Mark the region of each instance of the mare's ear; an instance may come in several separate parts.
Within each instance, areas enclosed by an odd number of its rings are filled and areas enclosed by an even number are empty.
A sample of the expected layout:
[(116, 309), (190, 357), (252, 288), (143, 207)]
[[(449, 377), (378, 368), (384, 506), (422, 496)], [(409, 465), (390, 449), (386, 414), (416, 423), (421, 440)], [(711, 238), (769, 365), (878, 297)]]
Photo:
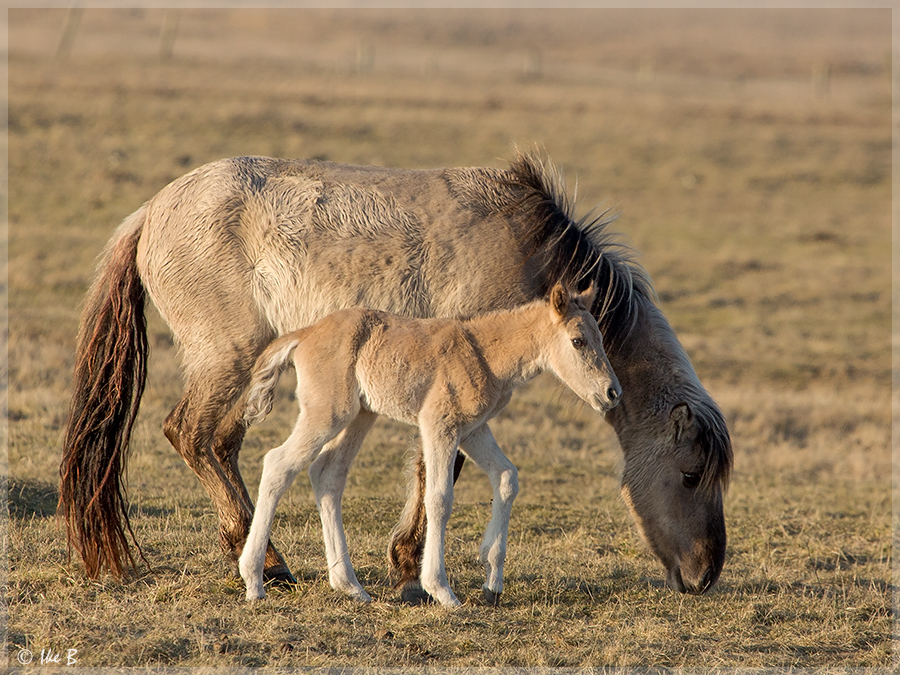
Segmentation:
[(576, 296), (575, 299), (578, 304), (586, 310), (590, 311), (597, 294), (598, 288), (595, 279), (592, 279), (587, 289)]
[(683, 402), (675, 405), (670, 412), (669, 419), (674, 428), (676, 442), (680, 440), (684, 434), (688, 432), (693, 420), (693, 414), (688, 404)]
[(550, 293), (550, 303), (554, 312), (558, 317), (563, 318), (568, 314), (569, 304), (570, 300), (568, 290), (560, 283), (555, 284)]

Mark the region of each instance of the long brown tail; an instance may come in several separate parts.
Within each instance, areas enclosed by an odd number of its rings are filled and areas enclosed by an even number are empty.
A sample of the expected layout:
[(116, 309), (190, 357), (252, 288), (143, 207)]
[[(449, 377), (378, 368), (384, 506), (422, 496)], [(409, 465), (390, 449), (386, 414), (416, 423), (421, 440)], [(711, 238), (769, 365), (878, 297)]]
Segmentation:
[[(413, 463), (410, 479), (410, 487), (408, 497), (399, 521), (391, 533), (388, 550), (389, 567), (400, 577), (395, 587), (400, 588), (418, 581), (423, 550), (427, 521), (424, 504), (424, 494), (426, 475), (421, 439), (418, 443), (416, 456)], [(457, 480), (465, 460), (465, 455), (459, 451), (455, 460), (453, 482)]]
[(126, 536), (126, 530), (143, 558), (130, 524), (124, 481), (128, 443), (144, 387), (148, 349), (144, 311), (145, 291), (136, 266), (136, 251), (146, 211), (144, 207), (123, 222), (104, 254), (98, 273), (88, 293), (79, 331), (71, 402), (61, 462), (59, 511), (65, 516), (70, 557), (73, 547), (80, 553), (89, 577), (97, 578), (105, 566), (118, 578), (136, 566)]

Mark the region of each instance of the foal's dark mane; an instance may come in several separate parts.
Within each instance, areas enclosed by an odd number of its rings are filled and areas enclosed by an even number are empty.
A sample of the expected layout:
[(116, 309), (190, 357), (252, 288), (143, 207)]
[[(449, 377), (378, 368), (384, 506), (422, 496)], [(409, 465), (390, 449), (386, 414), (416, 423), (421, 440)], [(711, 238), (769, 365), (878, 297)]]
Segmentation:
[[(546, 294), (558, 280), (581, 291), (595, 280), (599, 291), (591, 309), (603, 333), (606, 351), (612, 356), (624, 348), (642, 312), (649, 306), (655, 306), (656, 296), (646, 271), (634, 261), (634, 251), (621, 243), (608, 227), (616, 218), (607, 211), (593, 211), (576, 221), (573, 216), (573, 202), (568, 198), (562, 178), (557, 169), (532, 154), (519, 154), (501, 180), (515, 196), (507, 211), (525, 221), (526, 257), (542, 260), (543, 269), (541, 294)], [(703, 449), (707, 459), (701, 487), (710, 490), (718, 483), (727, 488), (733, 460), (730, 437), (723, 414), (694, 376), (676, 388), (687, 400), (694, 415), (698, 432), (696, 441)], [(682, 355), (683, 351), (672, 333), (670, 339)]]

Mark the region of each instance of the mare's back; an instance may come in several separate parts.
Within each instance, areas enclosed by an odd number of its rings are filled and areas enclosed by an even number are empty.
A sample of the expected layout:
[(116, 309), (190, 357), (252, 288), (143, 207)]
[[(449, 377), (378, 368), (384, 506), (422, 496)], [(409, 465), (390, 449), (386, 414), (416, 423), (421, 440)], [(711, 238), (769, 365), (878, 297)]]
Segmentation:
[(495, 211), (496, 181), (502, 172), (472, 169), (402, 170), (247, 157), (223, 160), (206, 165), (173, 182), (151, 201), (142, 241), (141, 273), (153, 297), (178, 334), (178, 315), (191, 313), (178, 305), (186, 300), (182, 288), (199, 289), (207, 302), (224, 295), (239, 296), (242, 306), (255, 306), (260, 318), (279, 334), (308, 325), (338, 309), (360, 305), (408, 316), (464, 316), (518, 304), (530, 293), (531, 276), (506, 218)]

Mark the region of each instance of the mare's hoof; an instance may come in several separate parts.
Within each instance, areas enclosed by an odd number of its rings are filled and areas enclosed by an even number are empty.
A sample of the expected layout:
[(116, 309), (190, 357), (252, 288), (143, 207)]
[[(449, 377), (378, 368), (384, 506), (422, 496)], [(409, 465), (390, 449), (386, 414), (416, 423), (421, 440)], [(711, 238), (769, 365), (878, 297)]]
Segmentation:
[(483, 586), (483, 594), (484, 602), (489, 606), (497, 607), (500, 603), (501, 592), (495, 592)]
[(401, 594), (401, 598), (402, 602), (415, 606), (433, 603), (434, 601), (430, 595), (416, 582), (409, 582), (402, 587)]
[(283, 587), (296, 586), (298, 582), (286, 566), (282, 566), (271, 567), (264, 570), (263, 575), (264, 583), (270, 584), (275, 587)]

